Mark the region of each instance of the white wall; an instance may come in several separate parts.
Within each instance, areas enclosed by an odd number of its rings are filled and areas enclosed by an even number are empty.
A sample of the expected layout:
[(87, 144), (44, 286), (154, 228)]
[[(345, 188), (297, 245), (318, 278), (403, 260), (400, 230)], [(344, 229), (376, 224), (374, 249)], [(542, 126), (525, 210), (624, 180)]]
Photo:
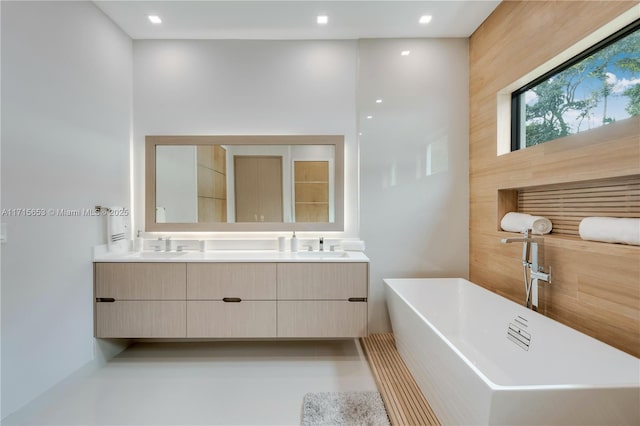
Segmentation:
[[(371, 262), (371, 332), (389, 329), (382, 293), (383, 277), (438, 276), (468, 276), (468, 61), (467, 40), (258, 41), (138, 41), (132, 42), (89, 2), (2, 2), (2, 208), (89, 208), (97, 204), (129, 206), (129, 148), (131, 116), (132, 71), (135, 120), (133, 134), (136, 229), (142, 227), (144, 206), (144, 135), (169, 134), (345, 134), (345, 231), (340, 237), (363, 237)], [(3, 217), (8, 226), (9, 243), (2, 247), (2, 418), (94, 358), (93, 340), (91, 246), (105, 242), (105, 225), (101, 217), (45, 217), (41, 218)], [(413, 54), (402, 58), (398, 52), (408, 48)], [(358, 153), (357, 130), (362, 131)]]
[(165, 208), (165, 221), (169, 223), (197, 223), (198, 221), (197, 152), (196, 146), (181, 146), (161, 145), (156, 148), (156, 205)]
[[(1, 180), (2, 208), (84, 209), (98, 204), (129, 206), (129, 144), (130, 140), (132, 49), (130, 40), (90, 2), (3, 2), (1, 20), (2, 137)], [(8, 227), (8, 242), (2, 246), (1, 295), (2, 418), (6, 416), (89, 362), (104, 355), (102, 346), (94, 348), (92, 300), (92, 246), (106, 243), (106, 225), (103, 217), (1, 217)]]
[(188, 135), (297, 134), (340, 134), (345, 136), (345, 232), (337, 234), (342, 237), (358, 237), (358, 173), (355, 102), (357, 63), (357, 41), (273, 41), (135, 40), (134, 45), (134, 114), (136, 229), (142, 227), (144, 205), (144, 139), (145, 135), (182, 134)]
[[(360, 40), (359, 45), (358, 112), (360, 139), (361, 187), (361, 237), (367, 244), (367, 255), (371, 258), (370, 273), (371, 291), (370, 332), (388, 331), (389, 326), (383, 291), (383, 278), (422, 277), (468, 277), (468, 43), (466, 39), (426, 39), (414, 40), (388, 39), (384, 40)], [(410, 50), (410, 56), (400, 56), (401, 50)]]

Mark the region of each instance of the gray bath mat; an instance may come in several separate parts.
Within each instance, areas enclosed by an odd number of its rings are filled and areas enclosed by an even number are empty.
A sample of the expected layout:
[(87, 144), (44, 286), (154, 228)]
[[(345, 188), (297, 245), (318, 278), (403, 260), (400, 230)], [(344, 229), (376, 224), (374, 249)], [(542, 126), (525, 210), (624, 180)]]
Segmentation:
[(303, 407), (302, 426), (336, 425), (345, 426), (389, 426), (390, 424), (382, 399), (379, 393), (375, 391), (365, 392), (335, 392), (307, 393), (303, 400)]

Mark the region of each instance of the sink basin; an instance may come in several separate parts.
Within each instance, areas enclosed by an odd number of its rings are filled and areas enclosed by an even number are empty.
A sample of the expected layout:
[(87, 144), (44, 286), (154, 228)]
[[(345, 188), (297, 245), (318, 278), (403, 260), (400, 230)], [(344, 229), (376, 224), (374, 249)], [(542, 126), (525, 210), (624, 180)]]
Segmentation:
[(187, 253), (183, 251), (181, 252), (140, 252), (133, 255), (132, 257), (137, 257), (145, 259), (168, 259), (172, 258), (179, 257)]
[(298, 257), (319, 258), (341, 258), (349, 256), (346, 252), (327, 251), (303, 251), (295, 253)]

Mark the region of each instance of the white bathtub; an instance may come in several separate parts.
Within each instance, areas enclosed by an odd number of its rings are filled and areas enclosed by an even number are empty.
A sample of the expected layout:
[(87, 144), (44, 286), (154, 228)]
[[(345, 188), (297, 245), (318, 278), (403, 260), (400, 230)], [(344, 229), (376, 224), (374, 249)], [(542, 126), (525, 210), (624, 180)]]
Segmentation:
[[(640, 360), (463, 279), (385, 279), (386, 299), (398, 350), (442, 424), (567, 425), (640, 425)], [(510, 325), (516, 338), (507, 336)], [(527, 347), (527, 335), (531, 338)]]

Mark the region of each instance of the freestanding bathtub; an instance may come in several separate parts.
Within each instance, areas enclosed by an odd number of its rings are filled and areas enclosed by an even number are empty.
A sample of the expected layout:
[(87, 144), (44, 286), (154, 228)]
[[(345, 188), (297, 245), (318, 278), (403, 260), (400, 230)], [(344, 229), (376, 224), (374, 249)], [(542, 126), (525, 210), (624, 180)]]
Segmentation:
[(442, 424), (483, 425), (640, 425), (640, 360), (463, 279), (442, 279), (385, 279), (386, 299), (398, 350)]

